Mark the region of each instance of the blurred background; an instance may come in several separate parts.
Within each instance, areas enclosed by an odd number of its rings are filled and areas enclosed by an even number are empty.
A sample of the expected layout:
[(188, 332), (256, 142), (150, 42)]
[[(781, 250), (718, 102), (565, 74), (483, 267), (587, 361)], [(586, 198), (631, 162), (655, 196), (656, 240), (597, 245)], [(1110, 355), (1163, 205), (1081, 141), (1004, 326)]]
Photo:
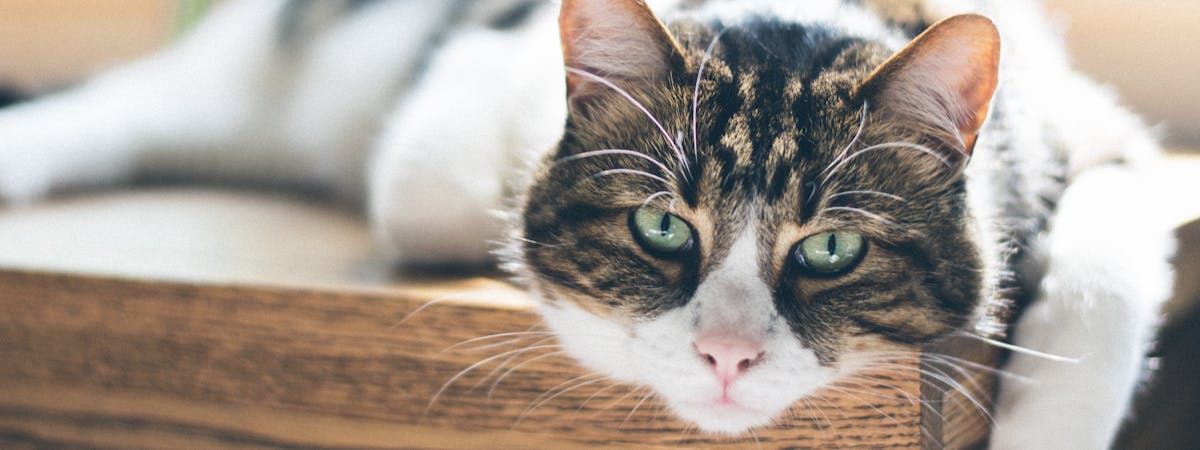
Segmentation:
[[(1047, 8), (1066, 32), (1076, 67), (1116, 89), (1127, 103), (1146, 117), (1149, 123), (1160, 125), (1168, 146), (1175, 149), (1200, 149), (1200, 83), (1192, 78), (1200, 72), (1200, 30), (1194, 26), (1200, 21), (1200, 2), (1195, 0), (1044, 0)], [(169, 42), (212, 2), (205, 0), (0, 0), (0, 84), (25, 88), (60, 87), (89, 74), (153, 50)]]
[[(99, 201), (62, 202), (0, 215), (0, 255), (0, 266), (33, 267), (199, 279), (273, 280), (295, 283), (373, 279), (362, 274), (382, 265), (370, 262), (371, 241), (362, 218), (292, 200), (230, 193), (158, 191), (103, 198)], [(1159, 127), (1169, 149), (1200, 153), (1200, 83), (1192, 79), (1200, 70), (1200, 0), (1043, 0), (1064, 31), (1077, 68), (1119, 91), (1124, 101)], [(0, 0), (0, 86), (32, 91), (65, 87), (91, 74), (170, 44), (214, 2), (205, 0)], [(1181, 251), (1176, 261), (1179, 285), (1172, 324), (1164, 331), (1158, 354), (1162, 356), (1161, 384), (1143, 398), (1139, 409), (1140, 427), (1128, 430), (1118, 448), (1200, 448), (1200, 429), (1192, 423), (1200, 412), (1200, 385), (1195, 382), (1200, 351), (1200, 271), (1200, 224), (1199, 220), (1181, 229)], [(1181, 183), (1158, 201), (1166, 212), (1194, 218), (1198, 157), (1178, 156), (1161, 168), (1162, 178)]]

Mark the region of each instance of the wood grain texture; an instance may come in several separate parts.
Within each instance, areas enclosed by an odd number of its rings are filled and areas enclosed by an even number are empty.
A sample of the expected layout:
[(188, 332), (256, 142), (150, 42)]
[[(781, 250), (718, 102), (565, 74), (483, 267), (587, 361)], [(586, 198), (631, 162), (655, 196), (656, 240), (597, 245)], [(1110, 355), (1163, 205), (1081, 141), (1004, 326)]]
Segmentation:
[[(370, 447), (482, 448), (668, 447), (941, 448), (953, 433), (952, 448), (981, 439), (987, 427), (957, 430), (921, 408), (922, 380), (913, 369), (866, 374), (856, 382), (856, 391), (825, 391), (809, 403), (820, 409), (795, 409), (777, 426), (738, 439), (701, 434), (670, 418), (664, 407), (644, 391), (592, 377), (568, 359), (543, 334), (481, 336), (539, 330), (537, 317), (518, 301), (496, 306), (487, 301), (437, 303), (409, 316), (439, 290), (434, 286), (388, 291), (311, 290), (153, 282), (20, 272), (0, 272), (0, 444), (11, 445), (109, 447), (270, 448), (304, 446), (331, 448)], [(943, 404), (937, 394), (925, 393), (927, 406)], [(960, 415), (952, 406), (940, 412)]]

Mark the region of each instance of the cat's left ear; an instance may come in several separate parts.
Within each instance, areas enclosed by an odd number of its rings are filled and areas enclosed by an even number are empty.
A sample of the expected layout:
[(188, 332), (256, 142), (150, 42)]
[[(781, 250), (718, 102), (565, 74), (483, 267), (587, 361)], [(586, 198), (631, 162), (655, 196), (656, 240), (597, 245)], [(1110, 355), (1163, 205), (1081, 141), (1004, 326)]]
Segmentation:
[(877, 68), (860, 87), (859, 93), (872, 101), (872, 105), (879, 105), (900, 115), (924, 122), (929, 126), (944, 128), (957, 135), (957, 141), (965, 155), (970, 155), (987, 115), (998, 81), (1000, 50), (1000, 36), (992, 21), (982, 15), (964, 14), (947, 18), (930, 27), (903, 49)]
[(605, 83), (613, 83), (618, 86), (641, 81), (661, 82), (686, 67), (682, 49), (643, 0), (563, 0), (559, 23), (565, 64), (567, 68), (568, 97), (573, 103), (591, 96), (611, 93), (613, 89)]

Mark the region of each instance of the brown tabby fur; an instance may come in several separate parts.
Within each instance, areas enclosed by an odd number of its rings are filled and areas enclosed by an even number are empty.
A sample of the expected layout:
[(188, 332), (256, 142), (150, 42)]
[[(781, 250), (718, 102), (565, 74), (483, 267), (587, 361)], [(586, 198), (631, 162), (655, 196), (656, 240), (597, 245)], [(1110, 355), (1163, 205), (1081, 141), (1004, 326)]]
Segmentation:
[[(672, 23), (668, 26), (685, 57), (660, 80), (623, 80), (619, 85), (661, 121), (665, 130), (682, 130), (677, 143), (686, 163), (659, 129), (628, 100), (609, 91), (574, 100), (559, 149), (541, 164), (524, 206), (524, 260), (538, 277), (538, 286), (604, 317), (643, 320), (685, 304), (705, 275), (724, 259), (734, 239), (750, 224), (758, 224), (761, 275), (773, 288), (777, 310), (786, 318), (794, 334), (827, 365), (843, 350), (882, 340), (894, 344), (922, 344), (963, 326), (981, 298), (981, 259), (966, 230), (969, 220), (961, 175), (963, 148), (951, 148), (935, 136), (915, 134), (939, 125), (903, 126), (871, 106), (872, 96), (857, 91), (864, 79), (893, 53), (879, 44), (820, 29), (764, 21), (754, 27), (728, 28), (705, 57), (721, 24)], [(822, 277), (802, 274), (790, 254), (801, 238), (831, 230), (854, 230), (869, 240), (867, 255), (856, 268), (841, 277)], [(675, 258), (663, 258), (647, 253), (632, 239), (627, 215), (647, 201), (687, 220), (695, 229), (696, 251)], [(905, 149), (867, 152), (839, 166), (843, 152), (894, 141), (934, 144), (945, 160)], [(648, 155), (670, 170), (667, 174), (648, 159), (622, 154), (563, 159), (598, 149), (629, 149)], [(701, 67), (696, 140), (691, 132), (693, 87)], [(902, 198), (853, 192), (870, 190)]]

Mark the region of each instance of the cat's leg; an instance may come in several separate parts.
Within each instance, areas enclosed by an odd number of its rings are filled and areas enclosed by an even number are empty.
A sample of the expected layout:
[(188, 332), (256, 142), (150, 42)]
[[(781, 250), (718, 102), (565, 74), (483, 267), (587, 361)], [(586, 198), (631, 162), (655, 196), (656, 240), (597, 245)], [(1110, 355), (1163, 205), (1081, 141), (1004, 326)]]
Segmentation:
[(563, 81), (552, 20), (540, 20), (517, 34), (477, 29), (462, 32), (446, 42), (409, 95), (387, 120), (387, 127), (369, 165), (369, 212), (376, 237), (389, 256), (410, 265), (486, 264), (493, 261), (492, 253), (508, 226), (500, 214), (513, 187), (512, 182), (530, 155), (548, 151), (560, 134), (565, 114)]
[(995, 449), (1101, 449), (1109, 446), (1127, 413), (1133, 395), (1139, 383), (1148, 343), (1153, 337), (1161, 303), (1169, 296), (1172, 279), (1169, 261), (1174, 249), (1173, 235), (1148, 207), (1150, 193), (1138, 187), (1145, 185), (1131, 169), (1108, 167), (1087, 171), (1068, 188), (1060, 204), (1048, 236), (1038, 246), (1045, 270), (1036, 301), (1026, 310), (1014, 329), (1015, 345), (1079, 360), (1075, 362), (1060, 362), (1023, 354), (1014, 354), (1004, 370), (1026, 379), (1002, 378), (995, 416), (996, 422), (991, 447)]
[(281, 2), (236, 2), (217, 11), (191, 38), (171, 49), (98, 76), (79, 86), (0, 111), (0, 202), (31, 200), (51, 190), (116, 182), (131, 175), (137, 167), (156, 157), (146, 153), (150, 148), (201, 147), (223, 144), (238, 124), (251, 115), (255, 94), (246, 90), (249, 75), (261, 72), (260, 67), (269, 60), (271, 25)]

